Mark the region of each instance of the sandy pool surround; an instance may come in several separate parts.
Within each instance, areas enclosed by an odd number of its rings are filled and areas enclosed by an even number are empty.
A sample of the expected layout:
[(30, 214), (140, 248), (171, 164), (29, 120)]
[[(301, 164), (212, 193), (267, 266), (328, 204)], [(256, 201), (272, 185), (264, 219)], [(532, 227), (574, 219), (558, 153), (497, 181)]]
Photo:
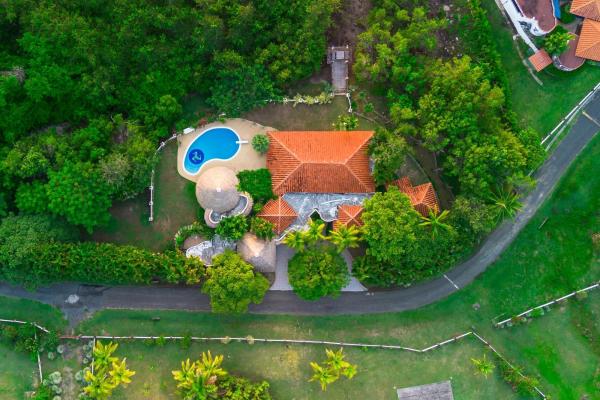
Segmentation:
[[(259, 134), (265, 134), (276, 129), (268, 127), (243, 119), (237, 118), (233, 119), (228, 119), (223, 122), (215, 122), (196, 129), (191, 133), (178, 136), (177, 170), (179, 174), (186, 179), (195, 182), (202, 173), (206, 169), (218, 166), (224, 166), (231, 169), (236, 173), (242, 170), (250, 170), (262, 168), (266, 168), (266, 156), (258, 153), (252, 148), (251, 143), (252, 138)], [(235, 156), (227, 160), (212, 159), (203, 164), (199, 171), (195, 174), (189, 174), (184, 167), (184, 161), (188, 149), (194, 140), (204, 132), (210, 128), (224, 127), (232, 129), (239, 137), (241, 141), (249, 142), (241, 145)]]

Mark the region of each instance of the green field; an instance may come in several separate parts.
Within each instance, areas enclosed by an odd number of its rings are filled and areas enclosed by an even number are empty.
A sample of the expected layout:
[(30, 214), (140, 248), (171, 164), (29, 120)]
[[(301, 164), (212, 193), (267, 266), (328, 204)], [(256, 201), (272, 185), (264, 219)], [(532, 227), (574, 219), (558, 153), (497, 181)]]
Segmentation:
[(487, 11), (494, 33), (503, 64), (508, 75), (512, 108), (524, 125), (532, 127), (538, 131), (542, 136), (550, 132), (567, 113), (600, 81), (600, 67), (587, 64), (575, 71), (569, 72), (560, 71), (552, 65), (537, 75), (543, 83), (542, 87), (533, 79), (520, 59), (515, 46), (520, 45), (526, 58), (530, 56), (529, 49), (520, 39), (516, 42), (512, 39), (514, 32), (500, 12), (494, 0), (485, 0), (481, 3)]

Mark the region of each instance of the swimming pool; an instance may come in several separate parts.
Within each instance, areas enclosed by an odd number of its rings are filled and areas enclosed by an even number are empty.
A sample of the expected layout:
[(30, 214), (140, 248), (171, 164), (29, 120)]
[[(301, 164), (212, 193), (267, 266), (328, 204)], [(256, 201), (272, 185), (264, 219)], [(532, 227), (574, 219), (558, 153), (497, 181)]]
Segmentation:
[(225, 160), (233, 158), (238, 152), (240, 148), (240, 137), (233, 129), (225, 127), (214, 127), (206, 130), (199, 135), (187, 148), (183, 162), (184, 171), (192, 175), (198, 174), (203, 165), (214, 159)]

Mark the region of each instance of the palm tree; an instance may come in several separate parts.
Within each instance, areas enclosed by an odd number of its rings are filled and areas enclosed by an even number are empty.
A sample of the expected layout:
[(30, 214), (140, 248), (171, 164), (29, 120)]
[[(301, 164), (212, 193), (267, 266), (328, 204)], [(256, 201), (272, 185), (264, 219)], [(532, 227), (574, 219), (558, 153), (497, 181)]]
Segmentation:
[(93, 351), (94, 367), (97, 370), (107, 368), (113, 363), (117, 361), (117, 357), (111, 357), (118, 347), (118, 343), (110, 342), (105, 345), (100, 341), (96, 341)]
[(340, 374), (346, 376), (349, 380), (355, 375), (357, 370), (356, 365), (351, 364), (345, 360), (345, 356), (343, 353), (343, 348), (341, 348), (337, 351), (326, 349), (327, 360), (326, 363), (333, 372), (339, 376)]
[(337, 229), (333, 230), (328, 238), (336, 247), (337, 250), (340, 254), (346, 248), (355, 248), (359, 246), (361, 232), (359, 228), (353, 225), (349, 227), (344, 225), (340, 225)]
[(486, 356), (485, 353), (482, 359), (478, 359), (472, 358), (471, 360), (474, 365), (476, 368), (476, 373), (483, 375), (486, 379), (487, 379), (489, 375), (494, 371), (495, 366), (492, 361), (488, 360)]
[(323, 391), (325, 391), (328, 385), (336, 381), (339, 376), (334, 373), (330, 368), (323, 367), (318, 364), (314, 362), (310, 362), (310, 366), (311, 366), (314, 372), (313, 376), (311, 377), (309, 381), (318, 381), (320, 384)]
[(176, 371), (172, 371), (173, 377), (177, 382), (177, 387), (185, 399), (196, 400), (204, 400), (217, 398), (217, 382), (219, 377), (226, 376), (227, 372), (220, 367), (224, 356), (220, 355), (213, 357), (209, 351), (206, 353), (202, 353), (201, 359), (191, 363), (189, 359), (181, 363), (181, 370)]
[(316, 220), (311, 220), (309, 223), (309, 228), (307, 231), (303, 232), (304, 236), (305, 242), (310, 245), (314, 244), (321, 240), (326, 239), (323, 233), (325, 228), (325, 224), (322, 220), (318, 219)]
[(301, 252), (305, 249), (306, 243), (304, 232), (297, 231), (293, 231), (288, 233), (283, 242), (289, 247), (299, 252)]
[(116, 387), (113, 383), (106, 379), (106, 376), (103, 374), (99, 375), (92, 374), (91, 370), (86, 370), (84, 378), (87, 384), (84, 388), (84, 393), (90, 398), (96, 400), (103, 400), (108, 398)]
[(444, 210), (440, 213), (436, 213), (430, 209), (427, 217), (421, 215), (421, 219), (424, 221), (418, 225), (426, 227), (430, 227), (432, 237), (435, 238), (443, 231), (449, 231), (453, 228), (448, 224), (444, 222), (448, 217), (450, 211)]
[(121, 384), (126, 385), (132, 382), (130, 378), (136, 373), (128, 369), (127, 370), (126, 362), (125, 358), (122, 360), (113, 362), (112, 369), (109, 373), (113, 380), (114, 385), (117, 386)]
[(511, 187), (507, 187), (500, 190), (496, 193), (492, 193), (489, 198), (497, 212), (497, 216), (498, 220), (502, 220), (506, 218), (513, 218), (516, 214), (521, 208), (522, 204), (519, 200), (519, 196)]

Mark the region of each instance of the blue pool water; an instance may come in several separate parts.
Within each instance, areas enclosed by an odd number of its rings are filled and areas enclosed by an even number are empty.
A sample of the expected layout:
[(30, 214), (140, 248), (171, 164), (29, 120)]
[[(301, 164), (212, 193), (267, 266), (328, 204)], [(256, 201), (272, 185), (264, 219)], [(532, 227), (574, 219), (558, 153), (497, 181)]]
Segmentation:
[(186, 151), (185, 157), (183, 163), (184, 168), (186, 172), (193, 175), (197, 173), (205, 163), (213, 159), (228, 160), (236, 155), (240, 147), (239, 143), (240, 139), (238, 135), (234, 130), (224, 127), (217, 127), (206, 130), (201, 134), (191, 143)]

